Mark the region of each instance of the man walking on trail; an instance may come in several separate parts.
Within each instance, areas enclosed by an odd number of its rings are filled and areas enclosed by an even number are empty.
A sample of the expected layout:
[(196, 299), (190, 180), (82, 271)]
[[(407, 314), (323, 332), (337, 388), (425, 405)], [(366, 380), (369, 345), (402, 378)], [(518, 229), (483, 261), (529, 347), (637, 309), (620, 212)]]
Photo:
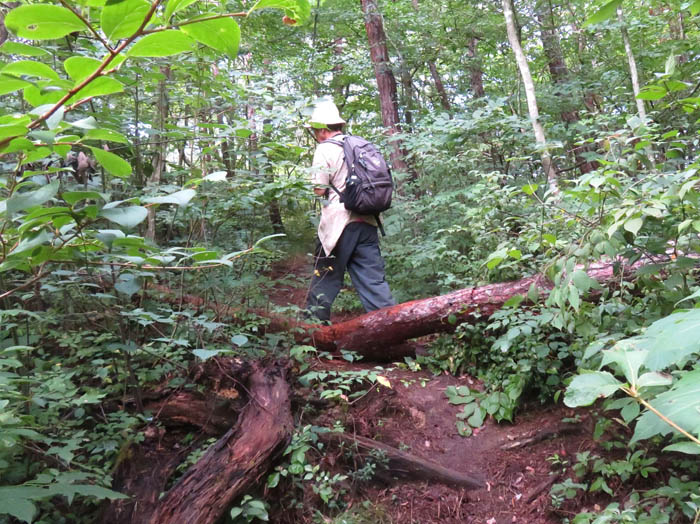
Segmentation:
[[(305, 127), (309, 128), (318, 144), (314, 155), (312, 167), (312, 181), (316, 195), (324, 199), (318, 231), (318, 244), (316, 249), (314, 271), (307, 298), (307, 310), (321, 321), (330, 321), (331, 306), (342, 286), (345, 270), (349, 272), (354, 286), (366, 311), (371, 311), (396, 304), (385, 279), (384, 262), (380, 253), (377, 228), (378, 224), (374, 216), (360, 215), (346, 209), (340, 199), (339, 193), (344, 192), (348, 170), (344, 157), (343, 147), (327, 140), (340, 141), (344, 139), (342, 132), (345, 123), (334, 103), (330, 101), (323, 101), (316, 105), (309, 122)], [(331, 184), (337, 191), (330, 188)]]

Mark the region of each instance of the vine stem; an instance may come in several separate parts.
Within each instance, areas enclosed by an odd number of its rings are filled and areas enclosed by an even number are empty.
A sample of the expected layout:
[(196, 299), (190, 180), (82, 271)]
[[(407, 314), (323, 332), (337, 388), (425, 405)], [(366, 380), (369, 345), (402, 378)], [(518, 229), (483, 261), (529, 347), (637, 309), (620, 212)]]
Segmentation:
[(682, 434), (696, 444), (700, 446), (700, 440), (682, 428), (655, 408), (648, 402), (639, 396), (635, 389), (623, 387), (623, 390), (646, 408), (657, 416), (666, 423)]

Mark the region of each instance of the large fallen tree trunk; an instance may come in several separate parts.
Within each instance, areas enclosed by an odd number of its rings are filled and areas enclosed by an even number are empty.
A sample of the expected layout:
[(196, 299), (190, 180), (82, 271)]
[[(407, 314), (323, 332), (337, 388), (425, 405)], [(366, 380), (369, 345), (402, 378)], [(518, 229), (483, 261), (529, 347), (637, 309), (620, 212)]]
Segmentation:
[(290, 393), (286, 375), (286, 368), (277, 365), (264, 368), (255, 368), (249, 380), (249, 403), (240, 415), (237, 425), (228, 431), (160, 500), (148, 522), (152, 524), (162, 524), (178, 522), (189, 522), (201, 524), (214, 523), (221, 517), (235, 499), (243, 494), (267, 472), (275, 455), (284, 448), (291, 434), (293, 426), (290, 403)]
[[(445, 295), (407, 302), (368, 313), (342, 323), (320, 327), (311, 333), (312, 341), (318, 348), (351, 350), (373, 359), (383, 356), (383, 352), (392, 352), (391, 347), (410, 339), (434, 333), (451, 331), (460, 323), (472, 323), (485, 320), (502, 307), (506, 301), (517, 295), (527, 296), (530, 287), (534, 285), (541, 296), (547, 295), (554, 285), (545, 277), (539, 275), (515, 281), (459, 290)], [(620, 279), (620, 271), (627, 274), (644, 263), (640, 262), (628, 266), (610, 262), (591, 264), (586, 272), (590, 278), (604, 285)]]
[[(320, 349), (331, 351), (341, 349), (355, 351), (372, 360), (390, 360), (412, 354), (415, 349), (404, 341), (434, 333), (452, 331), (460, 323), (473, 323), (485, 320), (502, 307), (506, 301), (517, 295), (527, 296), (530, 287), (534, 285), (541, 296), (546, 296), (553, 287), (552, 281), (541, 275), (514, 281), (463, 289), (445, 295), (416, 300), (370, 312), (344, 322), (328, 326), (322, 326), (304, 323), (292, 318), (265, 311), (254, 311), (269, 319), (268, 330), (273, 331), (293, 331), (298, 342), (311, 340), (312, 344)], [(629, 276), (637, 268), (652, 261), (644, 259), (628, 266), (620, 261), (591, 264), (586, 271), (589, 277), (604, 286), (620, 280), (621, 276)], [(197, 306), (213, 308), (223, 318), (237, 318), (241, 312), (234, 308), (209, 304), (200, 298), (189, 295), (181, 295), (178, 300)], [(158, 291), (163, 292), (172, 299), (174, 293), (163, 286), (153, 286)]]

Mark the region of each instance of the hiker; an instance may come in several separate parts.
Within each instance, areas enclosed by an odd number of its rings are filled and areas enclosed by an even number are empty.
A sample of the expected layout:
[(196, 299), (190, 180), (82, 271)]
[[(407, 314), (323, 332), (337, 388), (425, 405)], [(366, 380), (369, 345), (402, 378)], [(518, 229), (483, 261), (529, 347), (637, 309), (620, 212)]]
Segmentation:
[(378, 218), (370, 215), (361, 215), (346, 209), (340, 198), (346, 186), (347, 167), (342, 142), (344, 138), (342, 131), (346, 122), (341, 118), (338, 109), (332, 101), (324, 101), (317, 104), (313, 111), (309, 122), (304, 126), (310, 130), (318, 144), (314, 155), (312, 167), (312, 180), (315, 194), (322, 199), (322, 209), (318, 232), (318, 240), (314, 260), (314, 271), (308, 294), (306, 307), (309, 313), (324, 322), (329, 322), (331, 306), (342, 286), (346, 268), (349, 273), (355, 288), (366, 311), (371, 311), (396, 304), (385, 278), (384, 262), (380, 252), (378, 237)]

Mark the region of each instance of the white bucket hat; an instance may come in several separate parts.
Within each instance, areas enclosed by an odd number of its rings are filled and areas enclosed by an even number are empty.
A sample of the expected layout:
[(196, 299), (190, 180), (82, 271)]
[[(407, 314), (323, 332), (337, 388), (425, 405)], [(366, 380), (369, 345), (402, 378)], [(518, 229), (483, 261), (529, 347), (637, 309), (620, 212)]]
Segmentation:
[(344, 124), (347, 122), (342, 119), (336, 106), (333, 102), (328, 100), (319, 102), (315, 107), (309, 120), (305, 127), (310, 128), (323, 128), (329, 125), (340, 124)]

